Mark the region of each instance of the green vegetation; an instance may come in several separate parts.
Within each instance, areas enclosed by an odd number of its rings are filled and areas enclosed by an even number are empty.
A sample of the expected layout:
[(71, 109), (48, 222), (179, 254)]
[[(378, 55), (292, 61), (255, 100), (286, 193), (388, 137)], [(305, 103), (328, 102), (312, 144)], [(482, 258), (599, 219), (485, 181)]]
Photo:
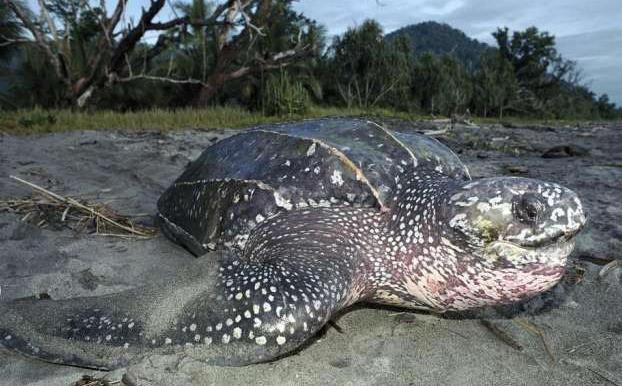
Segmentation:
[[(28, 9), (27, 2), (8, 0), (0, 3), (0, 109), (4, 109), (0, 130), (12, 132), (88, 128), (168, 129), (175, 127), (235, 127), (286, 119), (327, 115), (330, 110), (337, 114), (371, 115), (378, 111), (396, 112), (405, 116), (470, 116), (495, 119), (588, 120), (622, 118), (622, 110), (609, 101), (608, 95), (596, 95), (583, 83), (576, 64), (558, 54), (553, 36), (534, 27), (512, 32), (502, 27), (493, 33), (498, 47), (487, 46), (446, 25), (431, 22), (405, 27), (386, 36), (380, 24), (370, 19), (326, 43), (324, 27), (293, 10), (291, 0), (258, 0), (217, 2), (194, 0), (171, 3), (164, 0), (152, 0), (136, 22), (126, 23), (125, 0), (118, 0), (115, 10), (106, 10), (105, 3), (76, 0), (48, 0), (42, 9)], [(174, 19), (164, 20), (165, 6), (172, 7)]]
[(385, 37), (389, 40), (393, 40), (399, 38), (406, 38), (409, 43), (410, 49), (417, 58), (425, 54), (432, 54), (436, 56), (440, 56), (449, 55), (455, 58), (469, 70), (475, 70), (479, 65), (481, 57), (494, 49), (486, 44), (470, 38), (461, 31), (445, 24), (430, 21), (404, 27), (390, 33)]
[(243, 128), (256, 125), (279, 122), (288, 119), (292, 120), (335, 116), (399, 118), (405, 120), (413, 120), (430, 118), (392, 110), (378, 108), (374, 109), (362, 109), (354, 108), (350, 109), (310, 106), (304, 114), (293, 114), (285, 118), (281, 116), (267, 116), (258, 111), (254, 112), (240, 107), (216, 106), (202, 109), (192, 108), (186, 108), (173, 110), (159, 109), (150, 109), (131, 112), (121, 112), (109, 110), (85, 111), (32, 109), (5, 111), (0, 116), (0, 134), (14, 134), (21, 135), (82, 130), (120, 129), (141, 131), (146, 130), (166, 131), (191, 128), (204, 129), (229, 128)]
[(349, 30), (341, 37), (335, 38), (328, 54), (324, 59), (330, 72), (325, 80), (326, 92), (338, 95), (341, 103), (349, 107), (369, 108), (382, 105), (402, 108), (408, 107), (401, 102), (408, 99), (408, 87), (410, 79), (410, 68), (412, 61), (407, 41), (400, 39), (389, 41), (383, 38), (382, 28), (376, 21), (367, 20), (361, 26)]
[(310, 102), (308, 93), (301, 82), (292, 80), (287, 72), (283, 71), (277, 75), (270, 75), (262, 91), (262, 112), (267, 115), (272, 116), (286, 116), (303, 115), (308, 111)]

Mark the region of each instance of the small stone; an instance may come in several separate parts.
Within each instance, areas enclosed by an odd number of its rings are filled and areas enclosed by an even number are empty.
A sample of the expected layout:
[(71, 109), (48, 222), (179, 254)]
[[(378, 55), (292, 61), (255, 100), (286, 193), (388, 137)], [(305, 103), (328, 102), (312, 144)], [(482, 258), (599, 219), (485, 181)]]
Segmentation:
[(577, 157), (585, 156), (589, 155), (589, 150), (581, 146), (570, 144), (566, 145), (560, 145), (552, 147), (546, 150), (542, 155), (543, 158), (554, 158)]
[(523, 174), (528, 174), (529, 171), (527, 167), (518, 165), (506, 165), (504, 168), (507, 173), (516, 175)]

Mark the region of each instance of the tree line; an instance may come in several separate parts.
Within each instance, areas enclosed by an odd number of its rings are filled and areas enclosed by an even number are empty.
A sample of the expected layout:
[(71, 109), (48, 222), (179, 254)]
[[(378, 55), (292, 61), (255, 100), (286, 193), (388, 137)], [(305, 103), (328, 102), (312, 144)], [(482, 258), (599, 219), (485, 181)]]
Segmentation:
[(106, 10), (106, 2), (91, 3), (87, 0), (38, 0), (38, 9), (29, 9), (24, 2), (13, 0), (0, 0), (0, 88), (4, 77), (4, 88), (0, 95), (1, 108), (100, 108), (126, 110), (160, 107), (206, 106), (220, 104), (240, 105), (269, 114), (303, 113), (312, 104), (368, 109), (378, 107), (434, 115), (470, 114), (487, 117), (517, 116), (565, 119), (613, 119), (622, 117), (622, 111), (610, 102), (606, 94), (598, 96), (582, 83), (581, 73), (574, 62), (563, 58), (555, 48), (555, 37), (534, 27), (511, 32), (505, 27), (492, 32), (498, 47), (482, 51), (476, 66), (453, 55), (416, 52), (406, 35), (395, 34), (387, 39), (379, 22), (368, 20), (329, 41), (324, 27), (292, 9), (292, 0), (230, 0), (218, 2), (195, 0), (170, 4), (173, 17), (164, 19), (166, 0), (151, 0), (136, 19), (127, 14), (127, 0), (118, 0), (114, 9)]

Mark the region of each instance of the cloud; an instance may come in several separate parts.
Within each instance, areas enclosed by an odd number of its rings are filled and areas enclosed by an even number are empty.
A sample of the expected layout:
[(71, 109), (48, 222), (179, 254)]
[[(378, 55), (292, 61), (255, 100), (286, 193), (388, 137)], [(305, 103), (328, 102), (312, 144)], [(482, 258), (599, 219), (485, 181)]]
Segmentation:
[(450, 14), (454, 12), (463, 6), (466, 2), (458, 0), (451, 0), (439, 7), (437, 2), (433, 5), (424, 5), (420, 11), (424, 14), (442, 16)]
[(557, 39), (558, 50), (566, 57), (575, 60), (584, 73), (584, 81), (597, 94), (607, 93), (612, 101), (616, 102), (617, 106), (622, 106), (622, 28), (618, 29), (611, 29), (565, 36)]

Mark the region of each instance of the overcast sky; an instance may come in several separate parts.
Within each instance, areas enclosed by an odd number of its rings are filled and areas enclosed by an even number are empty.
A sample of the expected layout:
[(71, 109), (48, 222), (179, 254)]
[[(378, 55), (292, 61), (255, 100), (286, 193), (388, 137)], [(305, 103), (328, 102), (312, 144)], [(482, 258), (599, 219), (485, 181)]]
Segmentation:
[(598, 94), (607, 93), (611, 100), (622, 106), (622, 0), (377, 0), (341, 0), (335, 1), (301, 0), (294, 7), (299, 11), (323, 24), (331, 35), (339, 34), (369, 18), (377, 19), (388, 33), (403, 26), (429, 20), (447, 23), (478, 40), (493, 44), (491, 33), (499, 26), (506, 26), (513, 30), (521, 30), (533, 25), (556, 36), (558, 49), (563, 56), (578, 62), (584, 73), (584, 81)]

